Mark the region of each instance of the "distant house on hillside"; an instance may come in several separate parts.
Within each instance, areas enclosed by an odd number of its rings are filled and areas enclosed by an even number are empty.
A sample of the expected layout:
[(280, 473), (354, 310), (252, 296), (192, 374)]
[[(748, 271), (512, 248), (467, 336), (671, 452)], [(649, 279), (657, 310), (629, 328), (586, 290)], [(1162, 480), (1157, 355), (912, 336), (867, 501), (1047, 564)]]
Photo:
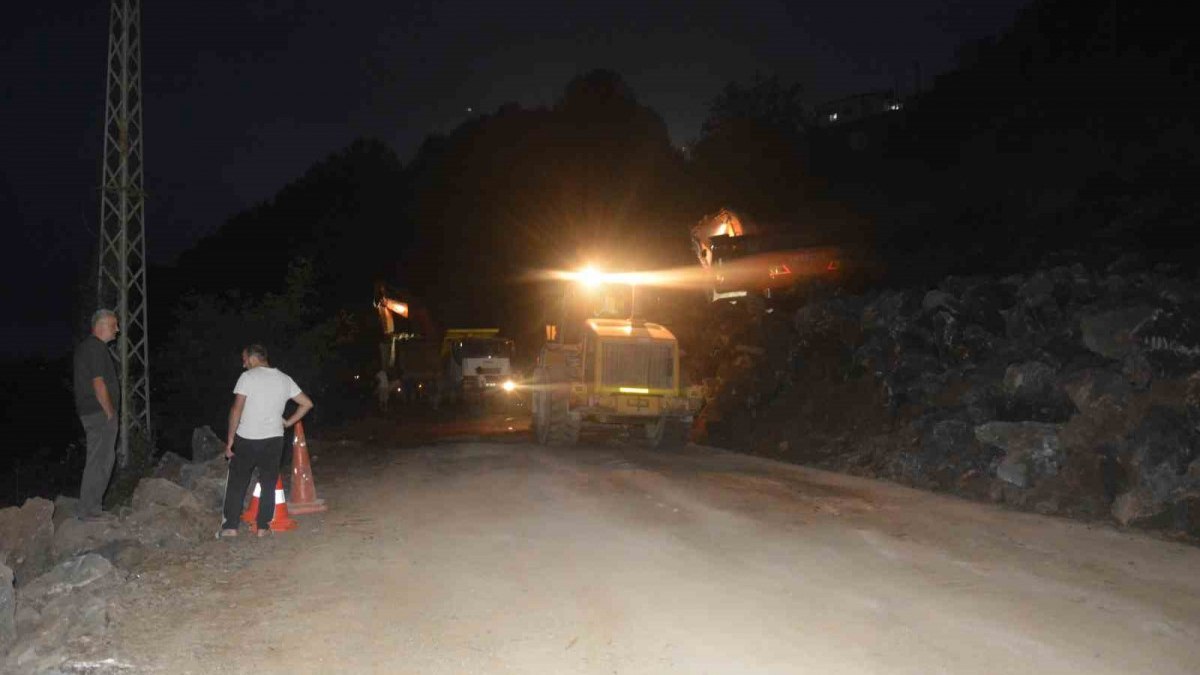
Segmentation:
[(817, 106), (816, 115), (818, 125), (825, 127), (843, 124), (882, 114), (902, 110), (903, 103), (892, 90), (861, 93), (845, 97)]

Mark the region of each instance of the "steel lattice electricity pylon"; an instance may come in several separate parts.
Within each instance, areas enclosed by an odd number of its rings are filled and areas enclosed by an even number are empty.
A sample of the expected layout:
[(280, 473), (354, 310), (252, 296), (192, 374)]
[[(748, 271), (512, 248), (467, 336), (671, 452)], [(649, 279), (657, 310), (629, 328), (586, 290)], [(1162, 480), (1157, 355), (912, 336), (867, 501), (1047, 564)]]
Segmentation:
[(118, 314), (122, 330), (113, 344), (121, 384), (118, 456), (122, 467), (129, 463), (131, 438), (139, 436), (149, 445), (151, 437), (149, 409), (147, 294), (145, 254), (142, 124), (140, 0), (111, 0), (106, 92), (104, 146), (100, 223), (98, 290), (99, 307), (112, 307)]

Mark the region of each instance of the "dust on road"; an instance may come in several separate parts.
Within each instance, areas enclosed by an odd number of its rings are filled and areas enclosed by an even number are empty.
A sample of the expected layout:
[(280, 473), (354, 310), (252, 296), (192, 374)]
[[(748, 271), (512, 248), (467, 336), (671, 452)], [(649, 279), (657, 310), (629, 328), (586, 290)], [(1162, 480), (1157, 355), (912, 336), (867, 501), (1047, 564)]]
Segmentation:
[(300, 529), (268, 539), (207, 543), (183, 559), (146, 570), (130, 588), (112, 645), (124, 661), (152, 673), (864, 673), (1195, 672), (1200, 650), (1200, 550), (1138, 535), (1018, 512), (699, 447), (667, 455), (612, 445), (553, 451), (521, 443), (467, 443), (400, 449), (312, 441), (321, 496), (332, 506), (328, 513), (303, 517)]

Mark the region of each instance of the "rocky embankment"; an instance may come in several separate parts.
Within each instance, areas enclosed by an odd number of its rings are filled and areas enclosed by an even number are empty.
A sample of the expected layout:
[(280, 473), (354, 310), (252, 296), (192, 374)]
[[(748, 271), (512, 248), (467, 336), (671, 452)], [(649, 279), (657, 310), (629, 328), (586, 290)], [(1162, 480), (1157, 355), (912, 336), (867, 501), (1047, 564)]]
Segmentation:
[(54, 502), (34, 497), (21, 506), (0, 509), (0, 673), (121, 672), (127, 668), (109, 658), (87, 660), (98, 650), (103, 652), (103, 640), (120, 610), (117, 596), (138, 578), (140, 571), (157, 557), (192, 547), (198, 542), (215, 535), (227, 474), (222, 443), (207, 426), (194, 432), (192, 452), (194, 462), (166, 452), (152, 475), (138, 482), (131, 503), (97, 522), (74, 519), (74, 499), (59, 496)]
[(861, 295), (825, 294), (798, 308), (754, 316), (726, 308), (701, 353), (692, 355), (692, 372), (705, 378), (710, 401), (696, 429), (708, 442), (777, 458), (1005, 503), (1020, 508), (1200, 537), (1200, 283), (1173, 270), (1142, 272), (1093, 271), (1078, 264), (1005, 277), (946, 278), (935, 287), (877, 291)]

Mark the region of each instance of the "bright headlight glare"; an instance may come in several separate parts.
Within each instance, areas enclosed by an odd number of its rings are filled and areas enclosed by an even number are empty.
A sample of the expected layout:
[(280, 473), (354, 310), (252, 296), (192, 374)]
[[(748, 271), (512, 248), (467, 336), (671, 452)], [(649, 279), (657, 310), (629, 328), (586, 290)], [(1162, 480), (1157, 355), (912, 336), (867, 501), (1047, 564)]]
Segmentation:
[(506, 392), (510, 392), (515, 390), (516, 384), (511, 380), (507, 380), (503, 382), (502, 387)]

